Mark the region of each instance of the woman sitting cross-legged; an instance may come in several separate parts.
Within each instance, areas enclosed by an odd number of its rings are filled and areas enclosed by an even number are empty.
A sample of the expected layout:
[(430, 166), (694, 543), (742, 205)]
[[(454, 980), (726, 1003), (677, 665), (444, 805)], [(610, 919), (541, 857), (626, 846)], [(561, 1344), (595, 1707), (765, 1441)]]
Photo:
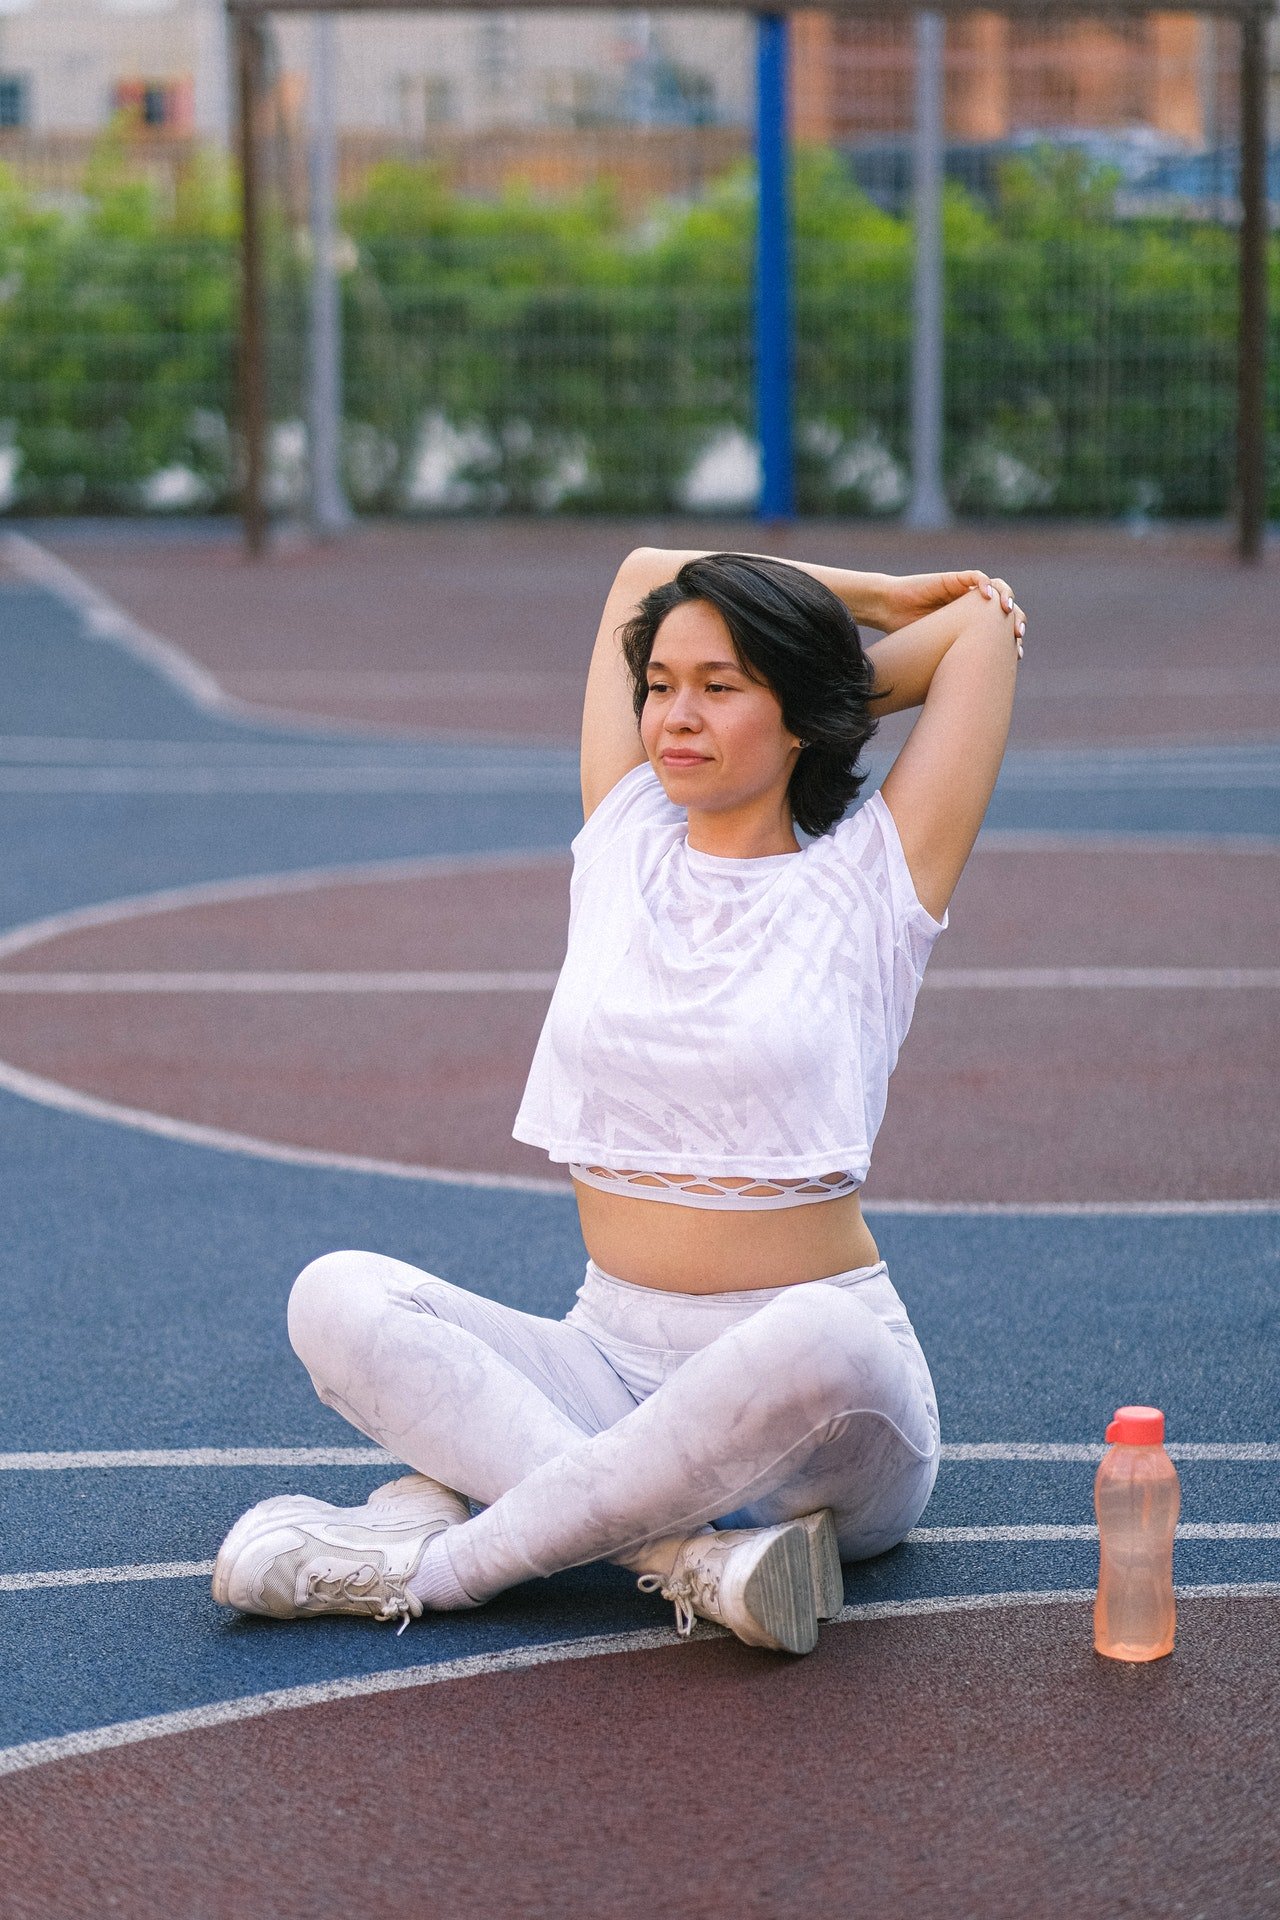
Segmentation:
[[(841, 1602), (840, 1562), (880, 1554), (903, 1539), (928, 1502), (939, 1464), (939, 1419), (927, 1363), (860, 1209), (860, 1191), (925, 966), (994, 787), (1007, 733), (1025, 620), (1006, 584), (977, 572), (893, 578), (751, 556), (640, 550), (624, 561), (607, 600), (588, 677), (582, 739), (583, 827), (575, 840), (568, 947), (513, 1132), (571, 1169), (589, 1261), (576, 1303), (563, 1321), (535, 1318), (377, 1252), (329, 1252), (299, 1275), (289, 1303), (289, 1335), (322, 1400), (416, 1471), (347, 1510), (301, 1495), (264, 1501), (235, 1524), (216, 1559), (214, 1597), (236, 1609), (286, 1618), (332, 1611), (395, 1619), (478, 1605), (517, 1582), (602, 1558), (622, 1564), (674, 1603), (682, 1632), (702, 1615), (754, 1645), (803, 1653)], [(881, 713), (923, 709), (878, 792), (845, 817), (863, 782), (857, 763)], [(887, 635), (864, 652), (859, 619)]]

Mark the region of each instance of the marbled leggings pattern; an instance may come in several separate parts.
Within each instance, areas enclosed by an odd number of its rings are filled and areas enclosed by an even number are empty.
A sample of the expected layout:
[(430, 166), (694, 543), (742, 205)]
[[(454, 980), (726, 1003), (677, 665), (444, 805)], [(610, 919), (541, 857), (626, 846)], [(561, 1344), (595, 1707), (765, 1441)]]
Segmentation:
[(507, 1307), (387, 1256), (354, 1251), (325, 1254), (300, 1274), (289, 1301), (289, 1335), (322, 1400), (391, 1453), (467, 1496), (483, 1510), (449, 1533), (449, 1556), (464, 1587), (478, 1601), (533, 1576), (600, 1559), (643, 1565), (648, 1544), (715, 1523), (764, 1527), (827, 1506), (834, 1511), (844, 1558), (868, 1558), (898, 1543), (919, 1518), (934, 1486), (940, 1450), (937, 1404), (927, 1363), (884, 1264), (781, 1289), (704, 1295), (663, 1292), (618, 1281), (590, 1262), (575, 1307), (559, 1322)]

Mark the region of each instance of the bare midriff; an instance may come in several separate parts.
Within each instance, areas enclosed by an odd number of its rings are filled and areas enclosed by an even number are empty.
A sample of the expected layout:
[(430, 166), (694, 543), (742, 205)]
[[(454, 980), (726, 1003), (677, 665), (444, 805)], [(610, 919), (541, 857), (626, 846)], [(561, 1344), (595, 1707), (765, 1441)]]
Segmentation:
[(708, 1209), (652, 1201), (599, 1190), (574, 1180), (582, 1231), (588, 1254), (605, 1273), (631, 1284), (680, 1293), (697, 1294), (772, 1288), (808, 1282), (877, 1263), (880, 1257), (855, 1193), (808, 1204), (760, 1211)]

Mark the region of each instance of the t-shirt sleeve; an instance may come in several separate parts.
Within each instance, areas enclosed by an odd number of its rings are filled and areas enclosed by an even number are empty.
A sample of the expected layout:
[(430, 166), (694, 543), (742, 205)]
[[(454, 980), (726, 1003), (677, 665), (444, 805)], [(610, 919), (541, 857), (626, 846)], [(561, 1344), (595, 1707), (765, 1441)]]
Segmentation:
[(831, 837), (836, 861), (856, 887), (859, 914), (869, 911), (878, 930), (876, 941), (888, 1039), (893, 1059), (909, 1027), (917, 995), (931, 951), (948, 918), (937, 922), (918, 899), (894, 819), (878, 791), (835, 829)]
[(912, 963), (918, 980), (922, 976), (934, 944), (948, 924), (948, 913), (938, 922), (919, 900), (893, 816), (880, 793), (876, 792), (869, 797), (862, 811), (868, 815), (872, 838), (881, 859), (887, 881), (895, 944)]
[(685, 811), (669, 800), (651, 766), (646, 762), (632, 769), (617, 782), (599, 803), (572, 842), (575, 871), (581, 871), (629, 832), (685, 823)]

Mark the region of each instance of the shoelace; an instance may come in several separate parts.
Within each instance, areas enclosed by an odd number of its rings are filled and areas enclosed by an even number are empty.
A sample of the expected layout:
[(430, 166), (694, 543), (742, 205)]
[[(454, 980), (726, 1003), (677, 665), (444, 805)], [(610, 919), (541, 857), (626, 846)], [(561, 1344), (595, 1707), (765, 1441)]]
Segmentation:
[(714, 1609), (718, 1591), (718, 1582), (714, 1575), (701, 1568), (691, 1568), (673, 1575), (647, 1574), (638, 1577), (638, 1588), (643, 1593), (658, 1593), (675, 1607), (677, 1632), (682, 1637), (690, 1637), (700, 1608)]
[(391, 1580), (371, 1565), (354, 1572), (315, 1575), (307, 1583), (308, 1594), (329, 1601), (352, 1601), (369, 1608), (376, 1620), (388, 1623), (398, 1618), (397, 1638), (423, 1609), (402, 1584)]

